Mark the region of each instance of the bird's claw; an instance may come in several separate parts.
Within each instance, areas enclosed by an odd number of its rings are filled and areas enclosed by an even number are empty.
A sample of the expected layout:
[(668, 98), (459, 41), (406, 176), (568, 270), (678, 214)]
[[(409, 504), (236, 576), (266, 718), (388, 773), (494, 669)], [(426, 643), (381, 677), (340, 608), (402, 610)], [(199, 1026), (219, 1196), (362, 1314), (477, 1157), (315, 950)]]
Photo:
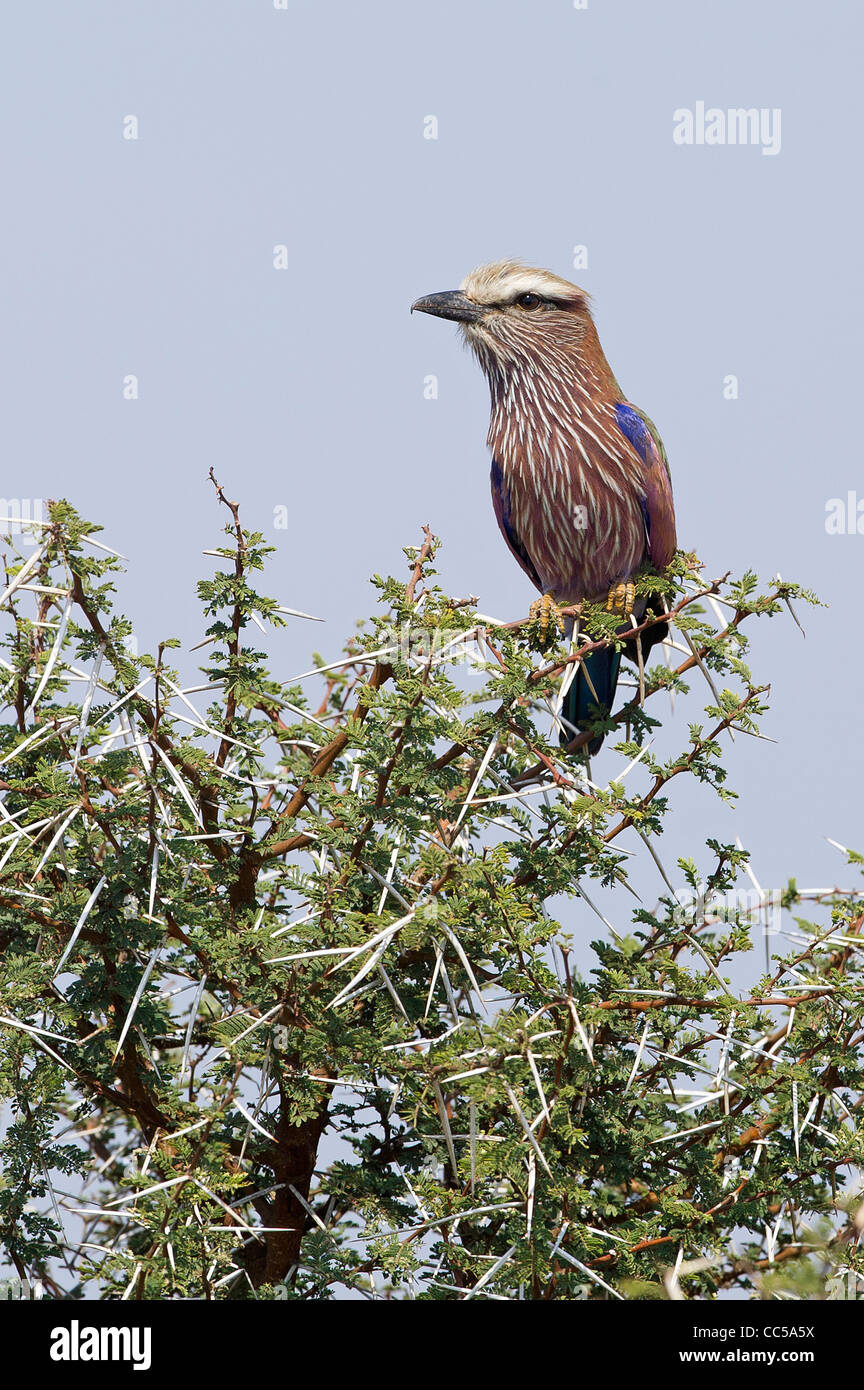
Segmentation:
[(632, 613), (635, 601), (635, 584), (630, 581), (610, 585), (606, 603), (606, 611), (612, 613), (627, 617)]
[(559, 633), (563, 635), (565, 628), (564, 620), (560, 610), (552, 594), (547, 593), (531, 604), (529, 611), (529, 620), (535, 625), (539, 644), (541, 649), (551, 644), (555, 636), (553, 625), (557, 628)]

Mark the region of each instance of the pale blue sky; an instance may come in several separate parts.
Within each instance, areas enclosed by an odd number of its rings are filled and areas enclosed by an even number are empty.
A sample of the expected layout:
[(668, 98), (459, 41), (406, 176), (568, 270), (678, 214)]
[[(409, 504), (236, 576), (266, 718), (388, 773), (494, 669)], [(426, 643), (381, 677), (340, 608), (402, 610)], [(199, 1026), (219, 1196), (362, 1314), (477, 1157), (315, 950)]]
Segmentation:
[[(593, 0), (580, 12), (567, 0), (372, 0), (368, 3), (253, 0), (43, 0), (6, 11), (0, 48), (0, 109), (3, 129), (1, 490), (8, 496), (68, 496), (132, 562), (120, 593), (145, 645), (172, 634), (192, 643), (202, 635), (194, 586), (223, 522), (205, 475), (211, 463), (244, 515), (278, 544), (268, 585), (283, 603), (325, 616), (326, 629), (297, 624), (270, 644), (280, 675), (306, 668), (313, 644), (332, 655), (373, 601), (369, 573), (393, 571), (425, 521), (443, 536), (442, 581), (455, 594), (477, 593), (484, 611), (518, 617), (535, 595), (498, 536), (489, 500), (485, 384), (450, 326), (407, 313), (419, 293), (454, 287), (473, 264), (513, 254), (578, 280), (593, 294), (600, 337), (625, 392), (658, 422), (672, 461), (681, 543), (700, 552), (710, 574), (749, 567), (802, 580), (831, 605), (803, 616), (806, 642), (787, 619), (754, 627), (753, 668), (774, 683), (769, 745), (740, 737), (729, 753), (730, 779), (743, 798), (734, 816), (694, 789), (675, 789), (668, 854), (696, 852), (707, 834), (744, 839), (763, 883), (850, 881), (825, 835), (864, 847), (855, 777), (861, 770), (859, 596), (864, 537), (825, 534), (825, 501), (864, 486), (856, 417), (860, 375), (859, 9), (836, 0), (731, 0), (710, 7), (687, 0)], [(782, 109), (782, 151), (772, 158), (751, 147), (676, 146), (672, 112), (697, 104)], [(682, 744), (697, 707), (679, 707), (672, 735)], [(289, 505), (289, 530), (272, 530), (273, 507)], [(290, 270), (272, 268), (275, 243), (289, 246)], [(588, 269), (572, 270), (573, 244), (588, 245)], [(140, 399), (123, 401), (125, 374), (139, 376)], [(740, 399), (724, 400), (723, 377), (739, 377)], [(425, 374), (438, 375), (438, 401), (423, 399)], [(139, 140), (122, 139), (123, 118), (138, 117)], [(423, 139), (425, 116), (438, 117), (438, 140)]]

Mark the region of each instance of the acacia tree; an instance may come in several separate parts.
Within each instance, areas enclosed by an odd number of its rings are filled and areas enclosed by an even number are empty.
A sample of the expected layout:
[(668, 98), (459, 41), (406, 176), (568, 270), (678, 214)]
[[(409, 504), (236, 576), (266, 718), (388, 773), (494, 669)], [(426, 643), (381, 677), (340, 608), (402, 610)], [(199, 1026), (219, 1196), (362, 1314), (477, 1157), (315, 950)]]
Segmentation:
[[(154, 656), (134, 654), (129, 621), (113, 613), (111, 577), (120, 564), (66, 502), (53, 503), (34, 550), (7, 551), (0, 772), (1, 1091), (7, 1106), (0, 1230), (10, 1267), (62, 1298), (261, 1298), (580, 1299), (824, 1296), (839, 1275), (864, 1275), (854, 1174), (862, 1159), (862, 898), (847, 890), (805, 904), (793, 880), (782, 895), (783, 927), (766, 968), (752, 945), (761, 914), (737, 895), (747, 852), (713, 838), (670, 871), (658, 851), (665, 818), (682, 783), (696, 778), (730, 799), (721, 753), (726, 730), (756, 736), (767, 693), (745, 666), (746, 628), (808, 594), (791, 583), (703, 582), (691, 556), (638, 584), (672, 615), (664, 661), (640, 673), (630, 700), (610, 719), (598, 777), (615, 761), (612, 781), (592, 780), (579, 752), (587, 733), (562, 750), (554, 724), (562, 686), (585, 652), (615, 640), (613, 619), (584, 605), (578, 645), (539, 653), (530, 623), (491, 624), (434, 585), (434, 537), (408, 555), (407, 580), (376, 579), (380, 611), (316, 681), (284, 681), (268, 672), (253, 629), (293, 620), (254, 587), (269, 548), (218, 490), (230, 516), (215, 573), (198, 586), (207, 625), (204, 682), (185, 688), (164, 641)], [(660, 762), (649, 741), (664, 690), (678, 697), (672, 724), (682, 751)], [(629, 891), (633, 850), (649, 858), (662, 890), (652, 911)], [(682, 723), (694, 676), (710, 695), (702, 722)], [(612, 889), (619, 927), (605, 919), (594, 897)]]

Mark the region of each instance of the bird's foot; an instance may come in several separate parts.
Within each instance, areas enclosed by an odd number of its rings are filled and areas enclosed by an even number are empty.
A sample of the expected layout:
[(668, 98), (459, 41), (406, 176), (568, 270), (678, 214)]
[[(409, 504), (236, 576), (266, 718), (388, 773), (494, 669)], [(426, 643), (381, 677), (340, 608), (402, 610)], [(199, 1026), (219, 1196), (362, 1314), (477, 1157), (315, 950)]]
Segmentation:
[(634, 607), (636, 591), (634, 582), (624, 582), (610, 585), (606, 603), (606, 611), (626, 617), (630, 616)]
[(529, 620), (534, 626), (538, 643), (541, 650), (552, 644), (556, 636), (555, 628), (562, 636), (565, 629), (564, 620), (560, 610), (552, 594), (547, 593), (531, 604), (529, 611)]

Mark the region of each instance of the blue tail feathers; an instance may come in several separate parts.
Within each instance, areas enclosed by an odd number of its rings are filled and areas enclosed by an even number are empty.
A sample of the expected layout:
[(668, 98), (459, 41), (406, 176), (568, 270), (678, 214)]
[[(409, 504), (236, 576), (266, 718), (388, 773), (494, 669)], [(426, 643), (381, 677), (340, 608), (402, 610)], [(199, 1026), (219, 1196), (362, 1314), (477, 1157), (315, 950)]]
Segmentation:
[[(587, 728), (600, 715), (608, 715), (612, 708), (620, 669), (621, 653), (607, 648), (590, 653), (580, 664), (578, 672), (563, 701), (562, 715), (568, 723), (581, 731)], [(602, 744), (604, 736), (598, 735), (590, 740), (587, 745), (589, 755), (597, 754)], [(563, 729), (560, 734), (561, 745), (569, 743), (574, 736), (570, 730)]]

